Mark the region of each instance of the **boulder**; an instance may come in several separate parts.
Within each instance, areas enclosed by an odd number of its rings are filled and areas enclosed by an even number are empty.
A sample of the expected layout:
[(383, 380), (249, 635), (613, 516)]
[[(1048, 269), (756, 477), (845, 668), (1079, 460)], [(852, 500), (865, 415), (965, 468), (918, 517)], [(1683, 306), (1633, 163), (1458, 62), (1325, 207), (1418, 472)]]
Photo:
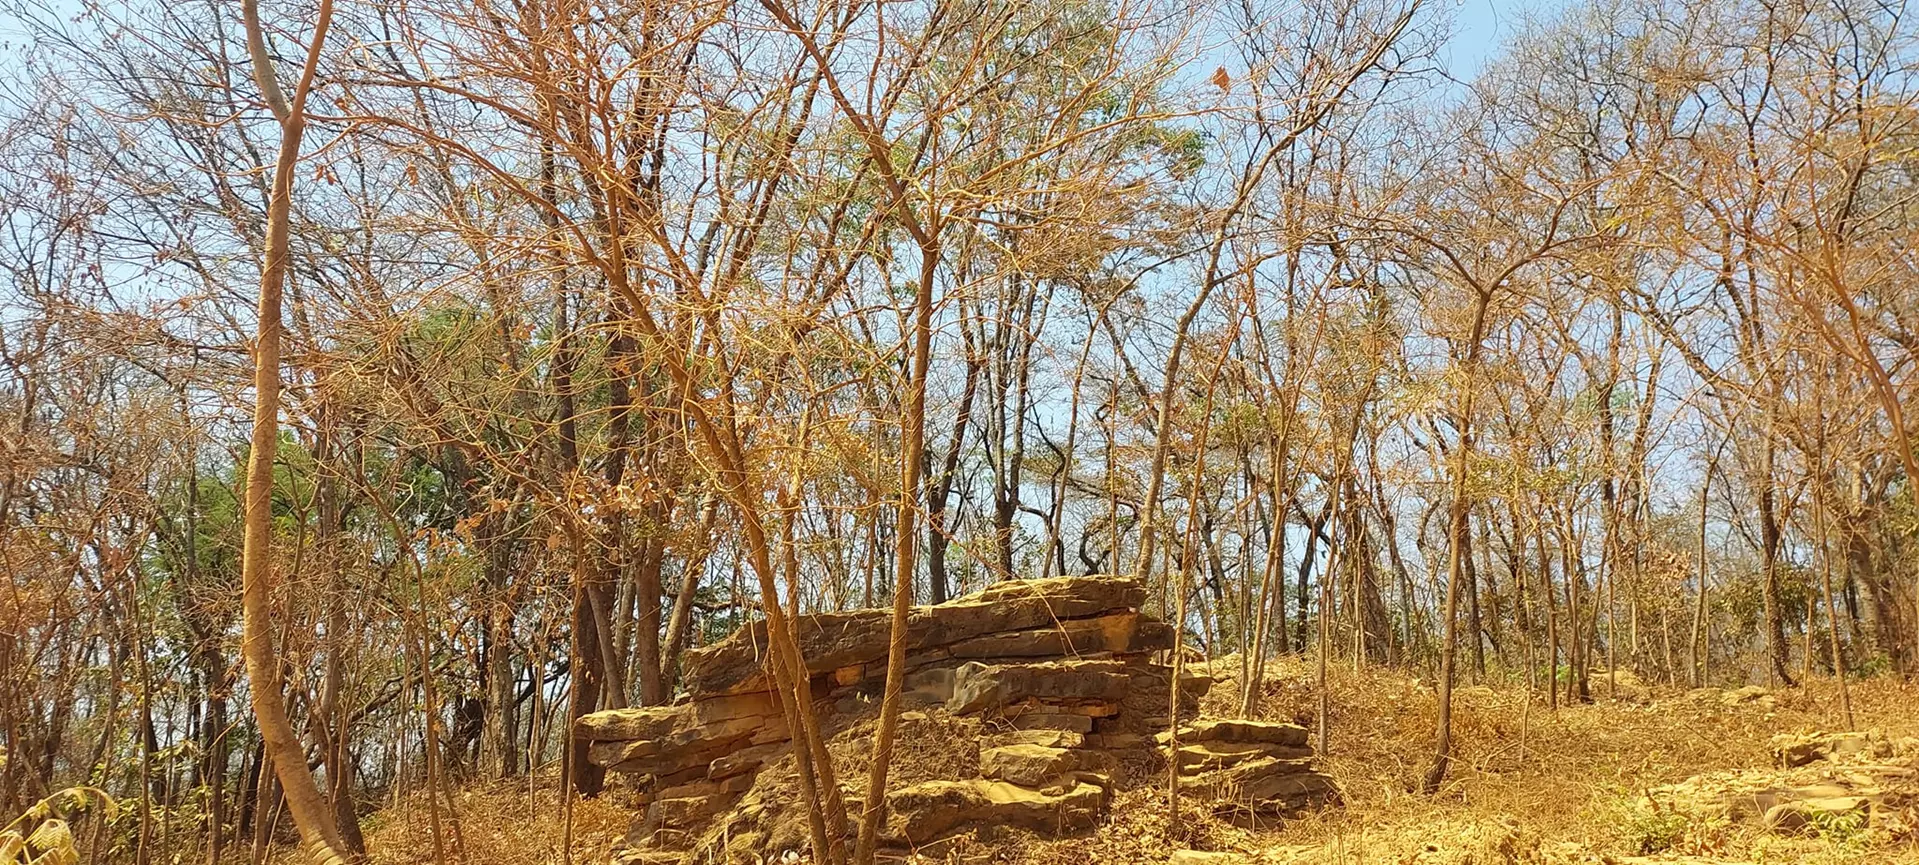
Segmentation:
[(780, 743), (748, 747), (730, 751), (710, 761), (707, 775), (709, 779), (717, 780), (755, 771), (766, 762), (787, 749), (788, 745)]
[(786, 738), (785, 723), (778, 718), (744, 717), (715, 723), (683, 728), (663, 735), (626, 742), (596, 742), (589, 748), (589, 760), (617, 771), (638, 774), (662, 774), (698, 765), (704, 770), (710, 762), (733, 750)]
[(1050, 794), (1003, 781), (978, 779), (926, 781), (888, 795), (888, 818), (884, 834), (889, 844), (921, 846), (962, 827), (989, 826), (1014, 827), (1050, 837), (1090, 831), (1097, 823), (1106, 798), (1105, 790), (1093, 784), (1079, 783), (1062, 793)]
[(656, 800), (665, 799), (680, 799), (735, 795), (743, 792), (751, 785), (752, 777), (744, 775), (733, 775), (717, 780), (698, 780), (680, 784), (660, 790), (652, 797)]
[(1756, 705), (1769, 710), (1774, 708), (1776, 700), (1765, 688), (1755, 685), (1749, 685), (1737, 689), (1720, 692), (1719, 701), (1725, 706)]
[(1763, 824), (1768, 831), (1778, 834), (1812, 834), (1845, 821), (1855, 821), (1856, 827), (1865, 827), (1871, 803), (1868, 798), (1859, 796), (1835, 796), (1794, 800), (1775, 805), (1764, 814)]
[(1892, 756), (1895, 752), (1893, 744), (1878, 729), (1860, 732), (1847, 732), (1828, 734), (1783, 734), (1774, 736), (1771, 741), (1771, 748), (1776, 764), (1782, 768), (1793, 768), (1828, 759), (1873, 758)]

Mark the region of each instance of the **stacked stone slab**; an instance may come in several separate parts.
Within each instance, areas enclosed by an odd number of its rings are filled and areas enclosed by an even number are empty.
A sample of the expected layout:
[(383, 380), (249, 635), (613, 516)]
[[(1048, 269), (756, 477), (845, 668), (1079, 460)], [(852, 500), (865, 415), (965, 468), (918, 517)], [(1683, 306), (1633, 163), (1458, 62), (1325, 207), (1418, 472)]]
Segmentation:
[(1272, 722), (1206, 719), (1181, 727), (1177, 740), (1165, 732), (1156, 735), (1163, 752), (1179, 763), (1182, 791), (1214, 803), (1216, 814), (1254, 824), (1338, 799), (1338, 791), (1330, 778), (1312, 768), (1313, 751), (1307, 744), (1307, 731), (1298, 725)]
[[(1146, 595), (1137, 581), (1112, 576), (1007, 581), (943, 605), (914, 608), (909, 618), (906, 707), (926, 715), (978, 720), (982, 734), (978, 768), (971, 776), (923, 781), (889, 793), (885, 842), (901, 849), (919, 848), (966, 827), (1007, 826), (1047, 835), (1086, 831), (1097, 824), (1128, 752), (1152, 759), (1152, 733), (1166, 728), (1172, 672), (1152, 656), (1173, 646), (1172, 628), (1138, 611)], [(630, 776), (644, 810), (627, 837), (628, 848), (648, 851), (647, 861), (668, 861), (720, 824), (729, 838), (751, 837), (767, 809), (785, 807), (754, 789), (757, 776), (769, 766), (791, 767), (789, 733), (772, 687), (764, 623), (756, 623), (715, 644), (688, 652), (685, 668), (686, 694), (675, 705), (599, 712), (583, 717), (574, 729), (594, 763)], [(827, 736), (872, 721), (884, 678), (891, 619), (884, 609), (802, 616), (795, 628), (815, 696), (814, 712)], [(1192, 714), (1208, 681), (1193, 678), (1181, 683), (1182, 715)], [(849, 788), (849, 810), (858, 812)]]

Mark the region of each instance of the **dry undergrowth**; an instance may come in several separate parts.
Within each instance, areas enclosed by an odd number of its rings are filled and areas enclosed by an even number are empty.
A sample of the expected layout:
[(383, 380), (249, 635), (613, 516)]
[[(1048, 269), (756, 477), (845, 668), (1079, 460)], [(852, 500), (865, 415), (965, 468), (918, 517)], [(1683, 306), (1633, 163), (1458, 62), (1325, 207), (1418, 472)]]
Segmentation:
[[(1647, 686), (1621, 687), (1621, 699), (1608, 699), (1606, 684), (1595, 681), (1595, 703), (1548, 711), (1543, 703), (1527, 704), (1524, 687), (1457, 689), (1454, 717), (1457, 760), (1440, 795), (1429, 798), (1412, 793), (1429, 762), (1436, 703), (1428, 685), (1393, 672), (1330, 669), (1331, 743), (1320, 764), (1343, 787), (1347, 805), (1254, 833), (1206, 821), (1186, 832), (1209, 837), (1180, 839), (1195, 849), (1238, 850), (1271, 862), (1382, 863), (1523, 863), (1628, 861), (1649, 830), (1637, 805), (1647, 790), (1706, 772), (1771, 765), (1770, 738), (1778, 733), (1841, 729), (1837, 690), (1831, 681), (1774, 693), (1770, 701), (1724, 704), (1719, 693)], [(1914, 862), (1917, 856), (1913, 835), (1850, 831), (1794, 840), (1721, 826), (1716, 831), (1681, 833), (1657, 858), (1700, 857), (1691, 861), (1845, 863)], [(1036, 844), (1029, 862), (1038, 865), (1164, 860), (1172, 843), (1164, 835), (1164, 805), (1154, 796), (1117, 817), (1097, 844)], [(1913, 684), (1880, 677), (1852, 684), (1856, 726), (1906, 738), (1916, 734), (1916, 692)], [(1263, 717), (1314, 725), (1313, 667), (1304, 661), (1284, 660), (1272, 664), (1262, 700)], [(1207, 699), (1208, 714), (1232, 715), (1239, 686), (1223, 679)], [(1238, 672), (1236, 661), (1217, 665), (1222, 674)]]
[[(1523, 687), (1466, 687), (1455, 691), (1456, 763), (1441, 795), (1429, 798), (1412, 793), (1429, 760), (1435, 704), (1429, 684), (1394, 672), (1330, 669), (1331, 749), (1319, 762), (1344, 790), (1346, 805), (1261, 830), (1236, 827), (1192, 809), (1171, 836), (1160, 779), (1137, 766), (1131, 788), (1116, 794), (1109, 823), (1091, 837), (1050, 841), (1001, 839), (959, 849), (1008, 865), (1120, 865), (1164, 862), (1174, 849), (1237, 850), (1260, 862), (1423, 865), (1507, 865), (1652, 861), (1735, 862), (1825, 865), (1912, 862), (1919, 856), (1912, 836), (1862, 832), (1788, 840), (1738, 828), (1689, 833), (1651, 860), (1632, 860), (1644, 816), (1635, 807), (1647, 790), (1706, 772), (1770, 766), (1769, 739), (1778, 733), (1841, 729), (1837, 696), (1831, 681), (1771, 693), (1771, 700), (1724, 704), (1718, 692), (1696, 693), (1658, 686), (1610, 700), (1604, 682), (1595, 682), (1595, 702), (1548, 711), (1543, 701), (1527, 706)], [(548, 783), (531, 795), (524, 784), (470, 786), (454, 796), (464, 861), (510, 865), (563, 862), (564, 813)], [(375, 865), (433, 862), (435, 850), (425, 799), (416, 797), (369, 820), (368, 837)], [(1882, 678), (1853, 683), (1856, 726), (1900, 738), (1917, 734), (1915, 685)], [(603, 864), (634, 813), (619, 791), (575, 805), (571, 862)], [(1272, 663), (1262, 702), (1263, 717), (1313, 725), (1315, 705), (1311, 664), (1289, 658)], [(944, 774), (953, 742), (973, 737), (905, 725), (897, 780)], [(1207, 715), (1232, 715), (1239, 686), (1223, 678), (1206, 700)], [(845, 777), (864, 781), (864, 754), (838, 746), (834, 760)], [(442, 848), (454, 848), (453, 825), (442, 810)], [(835, 744), (846, 746), (860, 731), (847, 729)], [(1237, 674), (1236, 662), (1215, 668)]]
[(372, 816), (364, 823), (369, 852), (369, 865), (416, 865), (420, 863), (459, 862), (494, 865), (544, 865), (567, 862), (589, 865), (610, 862), (612, 846), (624, 835), (634, 810), (616, 779), (609, 777), (608, 794), (593, 800), (577, 800), (572, 808), (571, 856), (562, 850), (568, 816), (549, 777), (543, 777), (532, 792), (524, 782), (468, 785), (452, 795), (453, 809), (440, 809), (440, 842), (435, 846), (433, 820), (425, 795), (413, 796)]

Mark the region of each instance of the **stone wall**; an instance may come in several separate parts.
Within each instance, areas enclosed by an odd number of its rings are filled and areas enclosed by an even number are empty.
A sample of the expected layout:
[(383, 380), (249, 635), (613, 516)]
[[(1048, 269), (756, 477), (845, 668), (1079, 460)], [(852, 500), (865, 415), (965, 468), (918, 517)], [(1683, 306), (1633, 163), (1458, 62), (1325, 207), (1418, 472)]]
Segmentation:
[[(1114, 788), (1129, 781), (1128, 767), (1163, 760), (1172, 672), (1156, 659), (1174, 644), (1171, 627), (1139, 611), (1146, 593), (1136, 581), (1110, 576), (1007, 581), (943, 605), (914, 608), (910, 616), (902, 748), (963, 755), (939, 769), (900, 764), (889, 800), (884, 841), (895, 850), (923, 849), (958, 831), (1011, 828), (1050, 835), (1085, 831), (1097, 825)], [(771, 690), (764, 622), (687, 654), (684, 697), (671, 706), (604, 711), (581, 718), (575, 730), (593, 762), (630, 777), (635, 804), (644, 807), (626, 841), (628, 859), (651, 861), (717, 861), (783, 852), (805, 842), (791, 787), (792, 761), (786, 724)], [(1331, 785), (1309, 768), (1304, 729), (1238, 722), (1238, 726), (1197, 725), (1182, 733), (1178, 757), (1196, 793), (1249, 813), (1270, 813), (1331, 795)], [(871, 609), (803, 616), (795, 625), (815, 697), (814, 711), (837, 756), (862, 754), (878, 711), (890, 629), (889, 610)], [(1209, 681), (1192, 676), (1182, 683), (1182, 717), (1192, 714)], [(866, 778), (839, 777), (851, 814)]]

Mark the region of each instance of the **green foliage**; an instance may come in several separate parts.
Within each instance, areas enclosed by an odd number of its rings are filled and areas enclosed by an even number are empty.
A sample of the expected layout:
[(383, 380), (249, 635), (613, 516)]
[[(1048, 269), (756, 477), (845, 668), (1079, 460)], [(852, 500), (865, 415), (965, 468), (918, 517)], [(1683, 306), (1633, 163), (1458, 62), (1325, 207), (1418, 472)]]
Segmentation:
[(1672, 849), (1682, 841), (1686, 834), (1689, 823), (1687, 816), (1671, 805), (1663, 806), (1655, 800), (1641, 797), (1620, 808), (1618, 816), (1621, 840), (1634, 855), (1649, 855)]
[(105, 819), (112, 819), (117, 812), (117, 805), (110, 796), (98, 788), (82, 786), (63, 789), (37, 802), (0, 831), (0, 865), (73, 865), (78, 862), (78, 853), (69, 818), (97, 807)]
[(1814, 810), (1809, 815), (1809, 823), (1817, 837), (1837, 846), (1845, 846), (1858, 843), (1868, 828), (1868, 814), (1863, 810), (1832, 812)]

